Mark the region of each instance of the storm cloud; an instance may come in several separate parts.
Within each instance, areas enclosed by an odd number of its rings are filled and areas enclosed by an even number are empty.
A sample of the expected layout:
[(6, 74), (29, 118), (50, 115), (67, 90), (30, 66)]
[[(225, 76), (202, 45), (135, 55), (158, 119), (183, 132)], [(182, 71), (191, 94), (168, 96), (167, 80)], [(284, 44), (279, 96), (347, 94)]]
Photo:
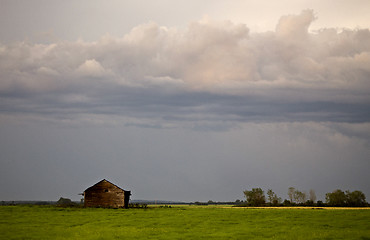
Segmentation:
[(174, 123), (188, 120), (233, 122), (258, 121), (323, 121), (364, 123), (370, 120), (369, 106), (370, 102), (370, 33), (368, 29), (347, 30), (323, 29), (308, 33), (308, 28), (315, 19), (313, 10), (304, 10), (301, 14), (284, 16), (279, 20), (275, 32), (251, 33), (245, 24), (236, 24), (228, 21), (217, 22), (207, 18), (189, 24), (186, 29), (167, 28), (152, 22), (138, 26), (122, 37), (104, 36), (95, 42), (78, 41), (74, 42), (62, 41), (49, 44), (22, 42), (0, 45), (0, 70), (2, 74), (0, 85), (2, 115), (24, 113), (56, 118), (61, 115), (78, 121), (79, 114), (92, 114), (131, 117), (151, 124), (156, 121)]

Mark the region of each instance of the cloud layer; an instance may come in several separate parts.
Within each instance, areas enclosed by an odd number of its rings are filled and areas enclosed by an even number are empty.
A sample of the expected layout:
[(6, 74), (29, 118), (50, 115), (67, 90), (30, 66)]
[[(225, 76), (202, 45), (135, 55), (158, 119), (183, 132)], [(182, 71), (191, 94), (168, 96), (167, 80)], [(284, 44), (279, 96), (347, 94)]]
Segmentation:
[(349, 30), (323, 29), (313, 32), (308, 32), (309, 25), (316, 19), (312, 10), (305, 10), (300, 14), (281, 17), (274, 32), (252, 33), (245, 24), (236, 24), (228, 21), (216, 22), (206, 17), (199, 21), (190, 23), (186, 29), (167, 28), (151, 22), (136, 27), (124, 37), (104, 36), (95, 42), (85, 42), (81, 40), (75, 42), (61, 41), (50, 44), (39, 44), (27, 42), (18, 42), (0, 45), (0, 91), (2, 118), (14, 115), (25, 114), (49, 119), (81, 121), (87, 118), (104, 119), (120, 118), (128, 125), (155, 127), (171, 126), (194, 121), (208, 123), (216, 127), (232, 125), (239, 122), (260, 121), (268, 122), (279, 121), (318, 121), (360, 123), (370, 122), (370, 29)]
[[(320, 200), (324, 200), (325, 193), (337, 189), (362, 190), (369, 196), (370, 114), (370, 29), (327, 29), (311, 30), (316, 17), (312, 10), (304, 10), (300, 14), (280, 17), (273, 32), (253, 32), (253, 25), (238, 24), (230, 21), (219, 22), (207, 17), (181, 28), (168, 28), (152, 22), (137, 26), (123, 36), (104, 35), (96, 41), (54, 41), (46, 45), (29, 41), (0, 43), (0, 178), (1, 200), (33, 199), (57, 200), (62, 196), (77, 200), (77, 194), (101, 179), (106, 178), (133, 192), (133, 198), (196, 201), (243, 199), (242, 191), (256, 187), (273, 190), (284, 199), (289, 186), (302, 190), (315, 189)], [(109, 20), (98, 27), (104, 28), (111, 19), (106, 15), (112, 13), (110, 3), (106, 13), (92, 14), (99, 1), (89, 7), (86, 17), (80, 16), (64, 21), (71, 10), (87, 9), (84, 4), (73, 8), (61, 3), (65, 13), (56, 5), (34, 4), (38, 7), (53, 6), (61, 18), (44, 16), (52, 13), (41, 8), (38, 18), (25, 18), (39, 21), (50, 20), (53, 27), (72, 33), (68, 23), (76, 22), (73, 32), (84, 32), (84, 20), (96, 15)], [(10, 37), (13, 29), (23, 30), (27, 25), (10, 24), (4, 33)], [(120, 6), (113, 11), (122, 15), (122, 9), (133, 9)], [(24, 13), (35, 15), (24, 3)], [(253, 5), (243, 2), (241, 10)], [(90, 28), (96, 26), (96, 20), (87, 24)], [(29, 32), (38, 30), (31, 26)], [(190, 9), (181, 14), (189, 15)], [(128, 22), (131, 16), (124, 14)], [(14, 16), (23, 16), (18, 11)], [(143, 6), (135, 1), (139, 9)], [(358, 6), (352, 3), (345, 6)], [(270, 8), (271, 13), (277, 10)]]

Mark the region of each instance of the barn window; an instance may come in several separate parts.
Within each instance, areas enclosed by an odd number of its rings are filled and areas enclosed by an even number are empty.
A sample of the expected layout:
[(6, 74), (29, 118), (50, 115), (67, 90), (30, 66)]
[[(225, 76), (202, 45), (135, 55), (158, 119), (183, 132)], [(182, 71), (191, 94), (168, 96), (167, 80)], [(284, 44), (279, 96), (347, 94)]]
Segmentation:
[(104, 192), (108, 192), (108, 189), (105, 189)]

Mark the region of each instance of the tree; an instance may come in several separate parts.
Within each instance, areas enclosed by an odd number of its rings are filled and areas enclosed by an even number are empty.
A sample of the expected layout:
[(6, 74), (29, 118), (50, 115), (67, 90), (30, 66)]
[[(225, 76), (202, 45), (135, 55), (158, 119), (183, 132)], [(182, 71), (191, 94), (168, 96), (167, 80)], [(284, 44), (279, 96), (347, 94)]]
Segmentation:
[(300, 204), (304, 203), (306, 200), (306, 195), (305, 193), (298, 190), (296, 190), (295, 192), (294, 190), (294, 194), (293, 196), (295, 203)]
[(313, 203), (315, 203), (316, 199), (316, 195), (314, 190), (312, 189), (310, 189), (309, 194), (309, 200)]
[(234, 202), (237, 204), (240, 204), (241, 202), (242, 201), (238, 199)]
[(279, 198), (270, 188), (267, 192), (269, 203), (274, 206), (278, 206), (281, 202), (281, 198)]
[(304, 203), (307, 199), (307, 195), (306, 192), (301, 192), (299, 197), (299, 201), (300, 203)]
[(270, 188), (267, 192), (268, 197), (269, 201), (269, 202), (271, 205), (275, 194)]
[(324, 207), (325, 205), (322, 201), (318, 200), (320, 201), (317, 201), (317, 207)]
[(345, 206), (346, 202), (346, 195), (342, 190), (338, 189), (330, 193), (327, 193), (326, 196), (326, 203), (331, 206)]
[[(306, 200), (306, 193), (302, 192), (298, 190), (294, 190), (294, 188), (289, 188), (289, 192), (288, 192), (289, 197), (291, 197), (289, 194), (292, 194), (292, 200), (291, 202), (293, 202), (297, 204), (304, 203)], [(292, 191), (294, 192), (291, 192)]]
[(366, 198), (364, 193), (360, 191), (356, 190), (357, 191), (350, 192), (348, 189), (346, 192), (346, 198), (347, 204), (348, 206), (352, 206), (356, 207), (365, 206), (366, 204)]
[(272, 205), (275, 206), (281, 205), (280, 204), (282, 201), (280, 197), (278, 197), (275, 193), (272, 200)]
[(290, 187), (288, 190), (288, 194), (290, 202), (291, 203), (293, 203), (295, 188), (294, 187)]
[(265, 198), (264, 191), (260, 188), (254, 188), (250, 191), (245, 190), (244, 192), (243, 192), (246, 198), (247, 203), (252, 206), (261, 206), (265, 204)]
[(286, 199), (283, 201), (283, 205), (286, 206), (291, 206), (292, 204), (290, 203), (292, 202)]

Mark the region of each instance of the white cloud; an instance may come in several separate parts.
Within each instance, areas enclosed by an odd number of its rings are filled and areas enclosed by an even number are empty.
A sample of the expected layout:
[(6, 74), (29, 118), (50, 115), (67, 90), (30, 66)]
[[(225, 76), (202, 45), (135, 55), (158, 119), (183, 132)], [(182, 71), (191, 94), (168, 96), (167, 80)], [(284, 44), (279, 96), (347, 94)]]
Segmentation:
[(311, 24), (315, 19), (315, 17), (312, 10), (305, 10), (299, 15), (290, 15), (281, 17), (276, 27), (276, 32), (278, 36), (280, 36), (286, 40), (303, 40), (307, 37), (308, 33), (308, 29)]
[(181, 86), (185, 83), (180, 79), (176, 79), (168, 76), (161, 76), (157, 77), (151, 76), (145, 76), (146, 81), (147, 79), (148, 84), (159, 85), (161, 86), (166, 85), (173, 86), (171, 85), (176, 85), (180, 87), (183, 87)]
[[(152, 22), (138, 26), (123, 37), (116, 37), (107, 34), (95, 42), (87, 42), (80, 40), (73, 42), (62, 41), (51, 44), (34, 44), (27, 42), (19, 42), (0, 46), (0, 70), (2, 77), (0, 84), (0, 93), (6, 108), (13, 111), (31, 111), (38, 105), (37, 112), (54, 111), (59, 114), (74, 113), (75, 108), (96, 114), (117, 114), (137, 118), (176, 119), (180, 121), (200, 120), (215, 121), (214, 125), (218, 126), (218, 121), (342, 121), (358, 122), (369, 121), (369, 115), (364, 110), (370, 101), (369, 77), (370, 73), (370, 31), (366, 29), (347, 30), (323, 29), (312, 33), (307, 31), (315, 17), (312, 10), (304, 10), (301, 14), (295, 15), (283, 16), (278, 23), (275, 32), (251, 33), (246, 24), (238, 24), (228, 21), (215, 21), (207, 17), (191, 23), (184, 30), (164, 27)], [(70, 96), (76, 96), (77, 101), (63, 101)]]
[(37, 73), (38, 73), (51, 76), (58, 76), (59, 74), (58, 72), (50, 68), (46, 67), (41, 67), (37, 69)]
[(105, 75), (106, 73), (106, 71), (100, 63), (94, 59), (91, 59), (87, 60), (77, 68), (76, 72), (81, 75), (87, 77), (101, 77)]

